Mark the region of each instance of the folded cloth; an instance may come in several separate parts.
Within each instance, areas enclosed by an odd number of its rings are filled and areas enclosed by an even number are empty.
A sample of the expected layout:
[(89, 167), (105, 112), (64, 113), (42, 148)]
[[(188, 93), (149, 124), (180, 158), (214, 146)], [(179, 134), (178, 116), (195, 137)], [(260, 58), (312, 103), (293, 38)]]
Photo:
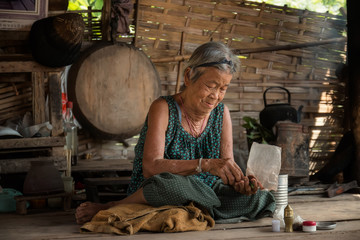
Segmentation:
[(108, 209), (109, 210), (103, 210), (97, 213), (90, 222), (86, 223), (80, 228), (81, 232), (112, 233), (123, 235), (131, 235), (141, 231), (164, 232), (174, 232), (195, 231), (208, 230), (214, 227), (215, 223), (214, 221), (207, 212), (201, 210), (191, 203), (187, 206), (172, 206), (168, 205), (160, 207), (154, 207), (143, 204), (121, 204)]
[(142, 184), (144, 197), (149, 205), (154, 206), (174, 205), (179, 206), (187, 205), (189, 202), (193, 202), (195, 205), (207, 210), (212, 218), (217, 222), (226, 220), (226, 223), (234, 223), (246, 220), (256, 220), (263, 217), (271, 216), (276, 207), (275, 198), (269, 191), (259, 190), (254, 194), (248, 196), (235, 191), (233, 187), (223, 183), (221, 179), (216, 180), (211, 188), (203, 181), (198, 179), (196, 175), (184, 176), (165, 172), (146, 179)]

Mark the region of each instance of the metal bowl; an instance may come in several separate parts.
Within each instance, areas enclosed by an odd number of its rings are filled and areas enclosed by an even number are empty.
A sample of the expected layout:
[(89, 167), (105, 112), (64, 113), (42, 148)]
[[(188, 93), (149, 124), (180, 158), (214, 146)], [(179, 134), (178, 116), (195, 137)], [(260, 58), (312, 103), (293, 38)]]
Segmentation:
[(321, 222), (316, 222), (316, 226), (318, 230), (330, 230), (335, 229), (336, 225), (336, 222), (328, 222), (324, 221), (324, 222), (319, 221)]

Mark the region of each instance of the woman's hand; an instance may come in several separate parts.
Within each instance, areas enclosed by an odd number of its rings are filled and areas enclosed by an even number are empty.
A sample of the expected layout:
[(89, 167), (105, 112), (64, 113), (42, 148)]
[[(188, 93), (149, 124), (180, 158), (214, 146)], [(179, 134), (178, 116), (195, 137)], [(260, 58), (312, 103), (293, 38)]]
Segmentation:
[(230, 185), (234, 186), (235, 183), (240, 181), (244, 179), (244, 175), (239, 166), (231, 159), (204, 159), (205, 164), (204, 168), (203, 166), (204, 171), (208, 172), (221, 178), (224, 183)]
[(233, 186), (236, 191), (246, 195), (251, 195), (256, 193), (258, 189), (263, 189), (263, 187), (261, 183), (252, 175), (248, 175), (250, 176), (245, 176), (243, 180), (239, 180), (241, 181), (235, 183)]

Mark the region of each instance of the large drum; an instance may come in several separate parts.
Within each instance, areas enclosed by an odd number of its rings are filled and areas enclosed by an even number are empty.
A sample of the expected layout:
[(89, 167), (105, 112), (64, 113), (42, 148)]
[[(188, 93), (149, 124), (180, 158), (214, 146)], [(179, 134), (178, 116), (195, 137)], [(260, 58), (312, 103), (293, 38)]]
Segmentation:
[(94, 46), (84, 52), (76, 63), (72, 65), (69, 72), (68, 85), (67, 89), (69, 100), (74, 102), (74, 113), (79, 122), (95, 136), (103, 139), (120, 140), (120, 141), (138, 134), (145, 120), (150, 104), (161, 94), (161, 88), (158, 73), (149, 58), (141, 51), (130, 45), (124, 44), (119, 44), (115, 45), (106, 43), (102, 43)]

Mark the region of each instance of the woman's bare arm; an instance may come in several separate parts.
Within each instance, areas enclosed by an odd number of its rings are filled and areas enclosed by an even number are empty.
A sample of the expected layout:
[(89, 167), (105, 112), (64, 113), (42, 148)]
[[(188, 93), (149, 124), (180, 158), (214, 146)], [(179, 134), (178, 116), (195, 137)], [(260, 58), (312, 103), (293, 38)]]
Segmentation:
[(181, 160), (176, 160), (172, 159), (170, 160), (164, 159), (165, 143), (165, 138), (166, 132), (168, 125), (169, 113), (168, 106), (167, 102), (163, 99), (157, 99), (151, 106), (148, 115), (148, 128), (144, 146), (143, 165), (143, 173), (145, 178), (148, 178), (154, 175), (164, 172), (168, 172), (181, 175), (191, 175), (196, 173), (196, 168), (198, 165), (198, 159), (185, 161)]
[[(147, 178), (165, 172), (182, 175), (189, 175), (196, 174), (196, 167), (198, 166), (199, 160), (188, 160), (164, 159), (165, 143), (165, 137), (168, 124), (169, 112), (167, 102), (163, 99), (158, 99), (151, 105), (148, 116), (148, 128), (144, 146), (143, 163), (143, 173), (145, 178)], [(249, 183), (250, 183), (248, 178), (244, 176), (239, 166), (235, 163), (233, 153), (232, 127), (230, 113), (227, 107), (225, 106), (224, 112), (222, 133), (221, 136), (220, 159), (203, 159), (202, 164), (202, 168), (204, 172), (208, 172), (221, 178), (225, 184), (233, 185), (236, 190), (247, 194), (252, 192)], [(257, 190), (256, 179), (250, 181), (254, 182)]]
[(222, 129), (220, 147), (220, 159), (206, 159), (204, 163), (204, 169), (218, 176), (222, 179), (225, 184), (233, 185), (238, 182), (243, 178), (243, 174), (239, 166), (235, 163), (233, 153), (233, 139), (231, 118), (229, 110), (226, 105), (224, 107), (223, 124)]

